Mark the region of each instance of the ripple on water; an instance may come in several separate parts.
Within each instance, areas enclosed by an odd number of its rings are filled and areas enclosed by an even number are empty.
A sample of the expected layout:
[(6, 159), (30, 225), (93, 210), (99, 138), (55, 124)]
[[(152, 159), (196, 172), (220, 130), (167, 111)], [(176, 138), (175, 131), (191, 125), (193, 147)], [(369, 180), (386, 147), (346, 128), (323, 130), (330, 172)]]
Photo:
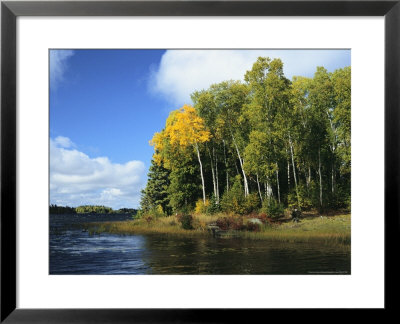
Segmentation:
[[(50, 274), (223, 274), (296, 274), (319, 273), (350, 273), (350, 249), (343, 249), (316, 244), (288, 243), (242, 240), (238, 239), (186, 238), (154, 235), (148, 236), (137, 235), (131, 236), (120, 236), (111, 234), (91, 235), (76, 228), (64, 228), (64, 230), (50, 232)], [(53, 228), (58, 226), (51, 224)]]

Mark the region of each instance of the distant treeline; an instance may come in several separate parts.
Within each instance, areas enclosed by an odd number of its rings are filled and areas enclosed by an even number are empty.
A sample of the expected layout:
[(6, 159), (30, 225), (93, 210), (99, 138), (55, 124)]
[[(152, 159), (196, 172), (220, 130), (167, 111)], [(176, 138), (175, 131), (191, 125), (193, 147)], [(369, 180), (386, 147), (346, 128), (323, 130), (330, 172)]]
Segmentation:
[(130, 208), (122, 208), (114, 211), (111, 207), (92, 205), (86, 205), (75, 207), (64, 206), (60, 206), (53, 204), (49, 205), (50, 214), (84, 214), (88, 213), (95, 214), (110, 214), (114, 213), (116, 214), (125, 213), (129, 213), (136, 214), (138, 210)]
[(51, 205), (50, 206), (50, 214), (76, 214), (76, 212), (75, 208), (67, 206), (58, 206), (53, 204)]

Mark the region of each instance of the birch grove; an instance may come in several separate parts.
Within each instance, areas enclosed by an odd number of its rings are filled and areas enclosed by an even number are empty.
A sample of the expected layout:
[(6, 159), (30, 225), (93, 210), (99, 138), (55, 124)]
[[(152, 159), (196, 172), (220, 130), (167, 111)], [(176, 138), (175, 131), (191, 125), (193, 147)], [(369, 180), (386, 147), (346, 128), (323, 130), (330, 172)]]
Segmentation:
[[(245, 210), (258, 211), (272, 204), (285, 208), (316, 209), (333, 209), (350, 207), (351, 151), (351, 68), (347, 67), (331, 72), (319, 66), (312, 78), (297, 76), (289, 80), (284, 74), (282, 60), (260, 57), (244, 75), (244, 81), (226, 81), (211, 85), (208, 89), (200, 90), (193, 89), (191, 105), (186, 105), (171, 112), (164, 129), (154, 135), (151, 143), (154, 147), (153, 165), (162, 165), (162, 170), (167, 170), (168, 187), (163, 189), (163, 209), (167, 213), (183, 210), (192, 210), (201, 203), (203, 211), (223, 211), (228, 199), (232, 199), (244, 205), (251, 200), (252, 207)], [(157, 196), (145, 189), (142, 198), (142, 209), (157, 208), (157, 202), (148, 198)], [(157, 178), (155, 174), (149, 173), (150, 178)], [(152, 185), (151, 191), (158, 190)]]

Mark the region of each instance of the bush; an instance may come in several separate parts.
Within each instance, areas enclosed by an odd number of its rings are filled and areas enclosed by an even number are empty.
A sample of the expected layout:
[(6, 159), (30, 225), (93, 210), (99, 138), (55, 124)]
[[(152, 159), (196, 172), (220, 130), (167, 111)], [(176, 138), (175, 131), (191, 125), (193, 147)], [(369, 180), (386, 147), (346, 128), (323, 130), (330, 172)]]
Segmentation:
[(216, 223), (218, 227), (222, 230), (242, 230), (246, 227), (243, 224), (243, 219), (242, 217), (238, 217), (231, 216), (227, 217), (222, 217), (217, 219)]
[(195, 213), (198, 214), (202, 214), (207, 213), (207, 210), (210, 204), (210, 202), (207, 198), (204, 204), (203, 199), (198, 199), (195, 206)]
[(207, 229), (206, 228), (206, 224), (202, 222), (198, 219), (195, 217), (192, 218), (192, 224), (191, 222), (192, 229), (203, 230)]
[(327, 199), (324, 199), (326, 204), (329, 208), (336, 209), (340, 208), (349, 209), (351, 205), (351, 195), (348, 188), (342, 186), (340, 183), (336, 186), (334, 195), (330, 190), (328, 193), (324, 193), (324, 197), (327, 197)]
[(273, 218), (278, 218), (284, 215), (284, 209), (283, 205), (278, 203), (275, 199), (268, 199), (263, 202), (262, 212), (266, 213), (267, 216)]
[(241, 182), (241, 177), (236, 175), (233, 185), (230, 189), (230, 190), (224, 192), (224, 193), (221, 200), (221, 207), (222, 211), (230, 213), (231, 212), (241, 214), (242, 212), (241, 207), (243, 206), (244, 202), (244, 197), (243, 188)]
[(222, 230), (228, 230), (229, 228), (229, 223), (230, 225), (229, 219), (228, 217), (224, 217), (222, 218), (218, 218), (216, 222), (216, 225)]
[(137, 215), (132, 215), (132, 219), (141, 219), (144, 215), (144, 211), (142, 210), (138, 210), (136, 214)]
[(139, 210), (137, 213), (136, 217), (133, 218), (135, 219), (139, 219), (143, 218), (150, 217), (153, 219), (155, 219), (161, 217), (167, 216), (167, 214), (163, 212), (162, 206), (160, 205), (157, 206), (148, 210)]
[(248, 222), (246, 225), (246, 229), (249, 231), (260, 231), (260, 225), (256, 223)]
[(214, 195), (211, 198), (210, 202), (207, 208), (206, 213), (210, 214), (214, 214), (220, 212), (221, 210), (221, 205), (216, 203), (216, 199)]
[(260, 207), (260, 199), (258, 193), (255, 192), (248, 195), (245, 199), (244, 205), (245, 213), (248, 214), (254, 211), (257, 211)]
[(231, 189), (223, 194), (221, 201), (221, 209), (225, 212), (238, 214), (242, 215), (250, 213), (257, 210), (260, 206), (260, 201), (259, 197), (257, 193), (253, 193), (245, 197), (243, 187), (241, 183), (241, 177), (237, 176)]
[(148, 224), (152, 222), (153, 221), (153, 217), (150, 215), (145, 215), (144, 218), (145, 220)]
[(180, 222), (183, 229), (189, 230), (193, 229), (193, 218), (191, 215), (187, 214), (179, 214), (181, 215), (177, 215), (177, 218), (179, 222)]
[(315, 183), (313, 182), (309, 185), (309, 189), (303, 184), (298, 185), (299, 201), (298, 200), (296, 190), (294, 189), (289, 193), (288, 198), (288, 208), (299, 208), (299, 202), (301, 210), (310, 210), (313, 205), (318, 206), (319, 202), (319, 188), (316, 188)]

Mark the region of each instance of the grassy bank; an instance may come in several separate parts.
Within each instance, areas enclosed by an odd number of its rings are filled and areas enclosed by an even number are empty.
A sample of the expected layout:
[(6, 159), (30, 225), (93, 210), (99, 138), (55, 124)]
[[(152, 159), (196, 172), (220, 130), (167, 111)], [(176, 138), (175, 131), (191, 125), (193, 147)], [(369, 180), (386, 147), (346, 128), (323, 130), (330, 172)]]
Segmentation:
[(89, 234), (95, 234), (108, 233), (125, 235), (142, 234), (158, 234), (177, 235), (190, 236), (209, 235), (206, 223), (215, 221), (218, 217), (210, 216), (200, 215), (195, 217), (193, 226), (194, 228), (190, 230), (183, 229), (181, 225), (175, 216), (162, 217), (150, 220), (148, 219), (141, 219), (125, 221), (90, 223), (84, 225), (88, 228)]
[(247, 231), (241, 232), (241, 236), (250, 239), (263, 239), (286, 242), (304, 242), (319, 241), (329, 243), (346, 244), (350, 244), (351, 240), (351, 218), (350, 214), (342, 214), (344, 215), (311, 217), (303, 219), (298, 223), (286, 222), (276, 226), (266, 227), (257, 232), (251, 232)]
[[(340, 244), (349, 245), (351, 240), (351, 218), (350, 214), (342, 214), (330, 216), (310, 213), (305, 215), (297, 224), (289, 219), (282, 219), (272, 222), (265, 222), (252, 230), (245, 229), (232, 231), (235, 235), (246, 239), (259, 240), (265, 240), (285, 242), (312, 242), (316, 241), (328, 244)], [(85, 225), (91, 235), (95, 234), (108, 233), (123, 235), (144, 234), (160, 234), (191, 237), (200, 236), (209, 236), (211, 234), (207, 226), (229, 216), (222, 214), (217, 214), (215, 215), (194, 215), (192, 219), (192, 229), (184, 229), (176, 216), (162, 217), (154, 219), (149, 218), (126, 221), (91, 223)], [(235, 218), (241, 222), (243, 229), (249, 222), (250, 217)]]

